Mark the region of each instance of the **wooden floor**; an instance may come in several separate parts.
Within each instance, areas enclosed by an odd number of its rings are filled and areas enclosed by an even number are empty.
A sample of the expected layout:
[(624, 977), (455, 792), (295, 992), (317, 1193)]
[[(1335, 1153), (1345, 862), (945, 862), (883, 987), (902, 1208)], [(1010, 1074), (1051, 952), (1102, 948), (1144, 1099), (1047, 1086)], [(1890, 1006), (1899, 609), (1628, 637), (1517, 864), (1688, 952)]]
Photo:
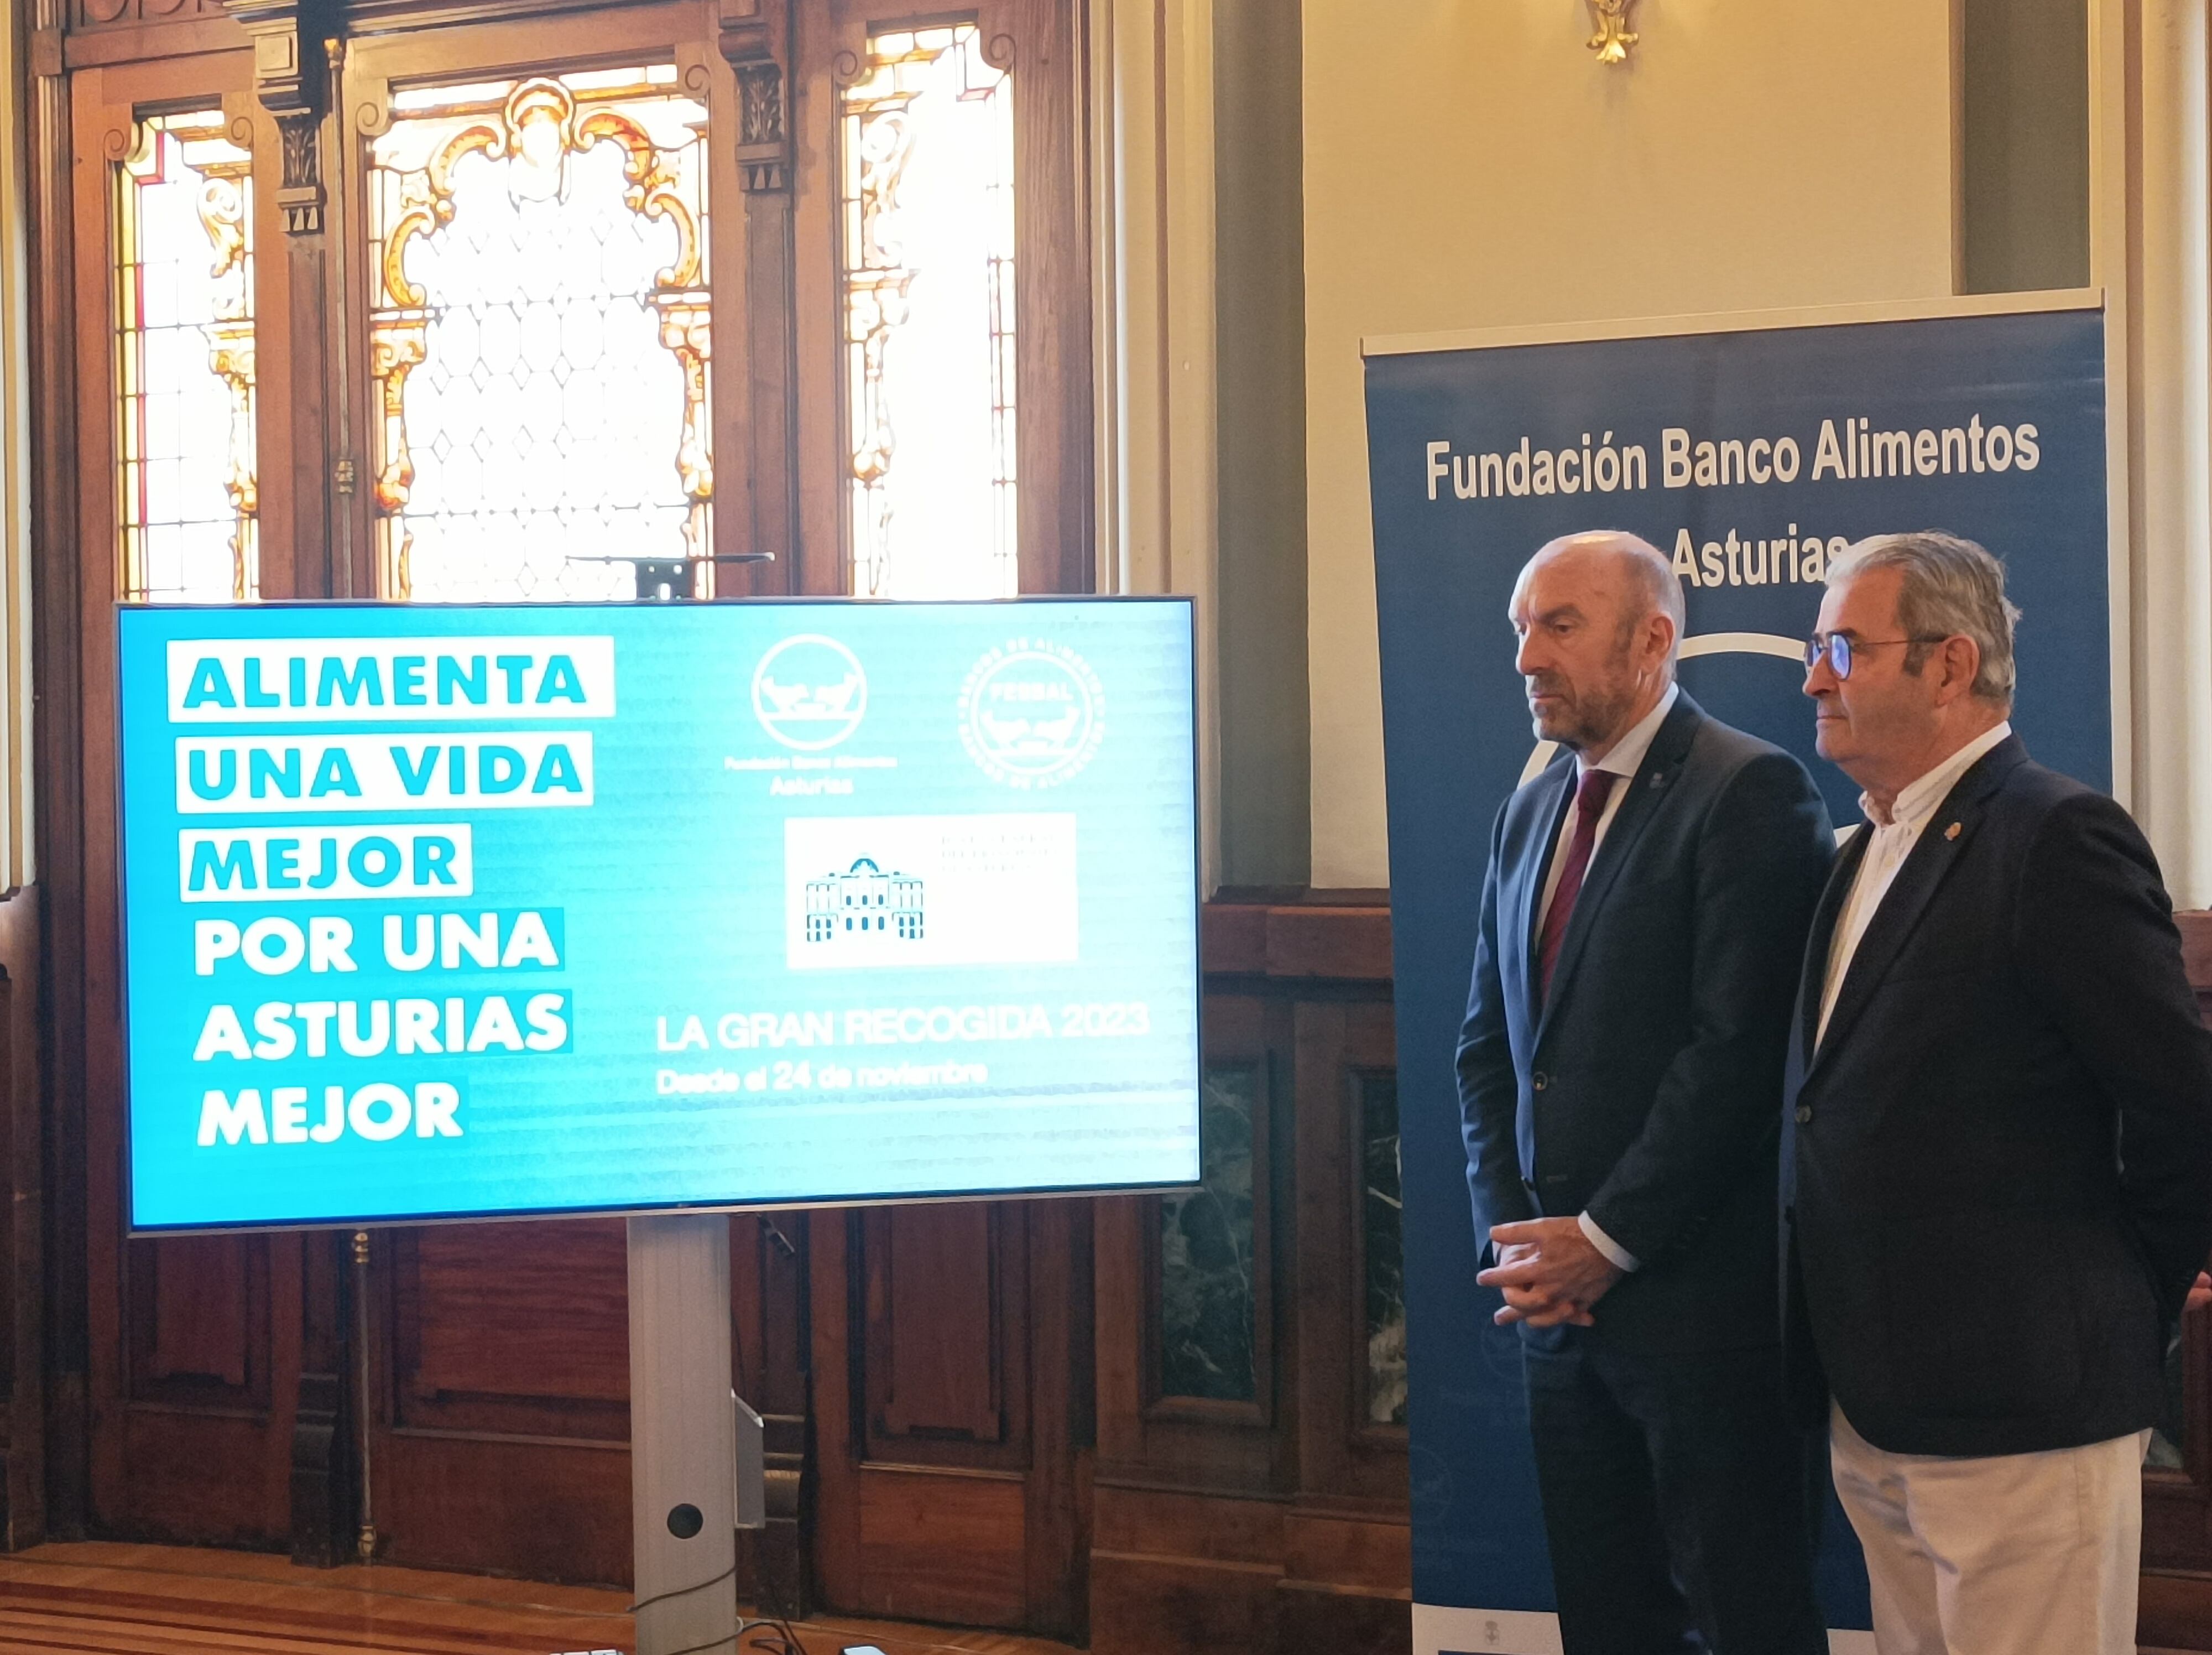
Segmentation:
[[(633, 1624), (623, 1593), (378, 1567), (316, 1571), (295, 1568), (284, 1559), (252, 1554), (109, 1543), (53, 1544), (0, 1558), (0, 1650), (9, 1655), (564, 1655), (568, 1652), (634, 1651)], [(807, 1655), (836, 1655), (849, 1644), (874, 1644), (888, 1655), (1065, 1655), (1065, 1646), (1000, 1634), (903, 1626), (826, 1615), (797, 1628)], [(744, 1655), (775, 1647), (747, 1638)]]

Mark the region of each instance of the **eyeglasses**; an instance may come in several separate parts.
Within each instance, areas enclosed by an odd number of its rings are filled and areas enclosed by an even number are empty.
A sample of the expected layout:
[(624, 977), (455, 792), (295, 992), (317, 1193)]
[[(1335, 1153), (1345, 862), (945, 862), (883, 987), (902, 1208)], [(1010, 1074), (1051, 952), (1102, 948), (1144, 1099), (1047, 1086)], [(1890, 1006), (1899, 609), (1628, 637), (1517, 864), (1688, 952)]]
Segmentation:
[(1808, 673), (1816, 667), (1825, 655), (1836, 678), (1847, 679), (1851, 674), (1855, 652), (1897, 644), (1917, 644), (1941, 642), (1949, 635), (1918, 635), (1892, 640), (1856, 640), (1841, 631), (1823, 635), (1815, 632), (1808, 641), (1803, 656)]

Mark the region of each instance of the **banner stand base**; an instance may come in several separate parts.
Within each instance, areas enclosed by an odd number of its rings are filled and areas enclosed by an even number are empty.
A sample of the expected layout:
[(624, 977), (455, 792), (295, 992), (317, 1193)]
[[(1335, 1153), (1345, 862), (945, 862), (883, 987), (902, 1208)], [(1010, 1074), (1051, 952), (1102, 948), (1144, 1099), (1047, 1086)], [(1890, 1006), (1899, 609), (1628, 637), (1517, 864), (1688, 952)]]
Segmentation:
[(740, 1628), (735, 1591), (738, 1414), (732, 1399), (728, 1218), (723, 1214), (636, 1216), (627, 1220), (635, 1615), (638, 1655), (672, 1655), (679, 1650), (716, 1655), (736, 1648)]

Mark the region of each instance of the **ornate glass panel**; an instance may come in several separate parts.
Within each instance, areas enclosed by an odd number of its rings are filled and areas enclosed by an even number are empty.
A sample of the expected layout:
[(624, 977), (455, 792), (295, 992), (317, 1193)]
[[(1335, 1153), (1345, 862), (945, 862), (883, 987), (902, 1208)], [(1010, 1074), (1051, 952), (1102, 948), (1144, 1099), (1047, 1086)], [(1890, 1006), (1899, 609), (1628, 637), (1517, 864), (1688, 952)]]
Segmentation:
[(118, 514), (121, 590), (125, 599), (225, 602), (258, 597), (255, 354), (251, 156), (219, 108), (148, 119), (137, 124), (133, 149), (115, 168), (113, 198)]
[[(374, 480), (383, 592), (398, 599), (462, 600), (630, 598), (635, 559), (707, 558), (711, 553), (706, 106), (680, 89), (676, 68), (659, 65), (402, 91), (393, 96), (392, 125), (371, 147), (372, 374), (378, 395)], [(712, 563), (701, 563), (697, 591), (710, 593)]]
[(1203, 1183), (1199, 1189), (1161, 1198), (1159, 1314), (1160, 1389), (1163, 1395), (1250, 1402), (1258, 1397), (1255, 1348), (1258, 1304), (1255, 1262), (1255, 1117), (1261, 1094), (1261, 1069), (1250, 1065), (1208, 1067), (1203, 1076)]
[(1397, 1086), (1395, 1070), (1360, 1071), (1356, 1079), (1360, 1139), (1362, 1183), (1361, 1214), (1366, 1341), (1365, 1418), (1370, 1425), (1403, 1426), (1407, 1417), (1407, 1374), (1401, 1220), (1402, 1214)]
[(849, 467), (848, 545), (855, 593), (906, 598), (1006, 596), (1017, 592), (1014, 234), (1012, 89), (1007, 67), (990, 62), (976, 25), (959, 23), (872, 34), (864, 61), (842, 61), (842, 239)]

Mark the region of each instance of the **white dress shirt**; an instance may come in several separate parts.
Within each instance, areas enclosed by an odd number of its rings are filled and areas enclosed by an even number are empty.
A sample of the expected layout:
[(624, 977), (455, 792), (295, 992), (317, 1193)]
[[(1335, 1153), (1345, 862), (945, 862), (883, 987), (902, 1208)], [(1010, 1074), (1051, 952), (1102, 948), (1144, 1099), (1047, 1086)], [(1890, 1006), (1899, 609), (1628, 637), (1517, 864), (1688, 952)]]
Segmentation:
[[(1590, 854), (1593, 865), (1599, 849), (1663, 721), (1680, 697), (1679, 685), (1670, 684), (1656, 706), (1625, 733), (1601, 758), (1591, 764), (1577, 756), (1577, 782), (1593, 769), (1621, 777), (1612, 788), (1596, 827)], [(1536, 921), (1538, 935), (1554, 896), (1578, 821), (1578, 806), (1571, 800), (1551, 859)], [(1631, 1273), (1638, 1268), (1638, 1260), (1616, 1243), (1584, 1211), (1577, 1220), (1583, 1234), (1597, 1250), (1620, 1269)]]
[(1860, 801), (1871, 837), (1832, 935), (1826, 970), (1815, 1044), (1823, 1037), (1856, 947), (1898, 873), (1939, 807), (1969, 767), (2012, 733), (2008, 721), (2002, 721), (1899, 792), (1887, 812), (1863, 792)]

